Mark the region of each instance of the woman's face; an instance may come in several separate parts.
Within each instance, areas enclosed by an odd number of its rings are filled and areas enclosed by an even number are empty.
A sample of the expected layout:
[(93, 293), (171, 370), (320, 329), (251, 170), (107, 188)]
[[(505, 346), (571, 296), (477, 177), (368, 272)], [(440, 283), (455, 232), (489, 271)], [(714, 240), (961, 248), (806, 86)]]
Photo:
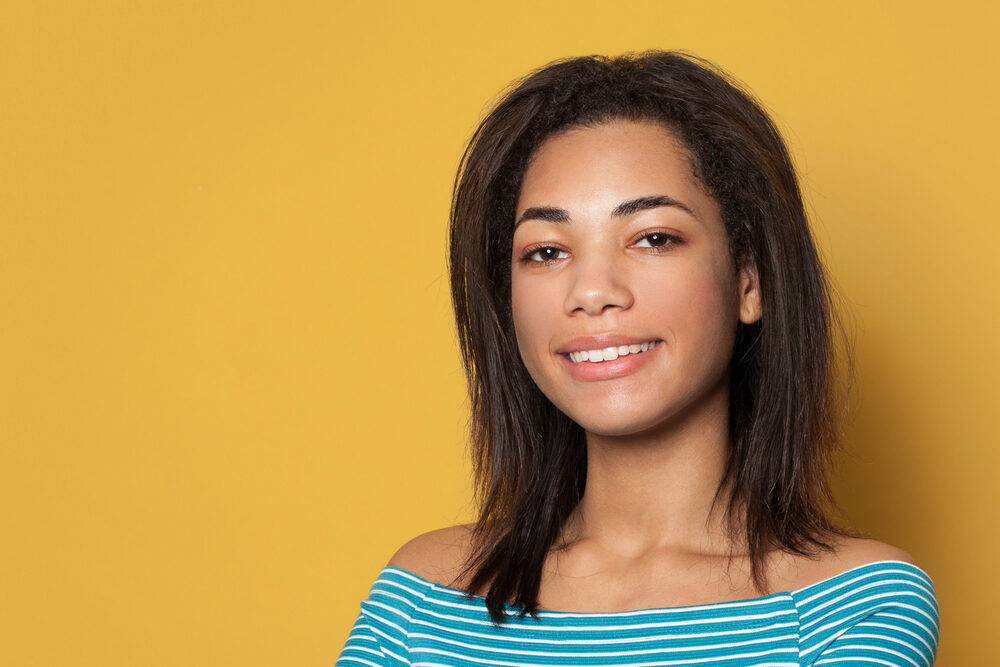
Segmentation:
[(548, 139), (538, 148), (524, 176), (516, 211), (512, 261), (512, 311), (518, 346), (526, 367), (543, 393), (561, 410), (589, 432), (610, 435), (636, 434), (665, 425), (699, 406), (716, 405), (727, 396), (730, 364), (738, 320), (749, 323), (760, 317), (759, 293), (753, 271), (736, 271), (728, 249), (727, 237), (716, 201), (694, 180), (684, 148), (659, 124), (616, 121), (589, 128), (575, 128)]

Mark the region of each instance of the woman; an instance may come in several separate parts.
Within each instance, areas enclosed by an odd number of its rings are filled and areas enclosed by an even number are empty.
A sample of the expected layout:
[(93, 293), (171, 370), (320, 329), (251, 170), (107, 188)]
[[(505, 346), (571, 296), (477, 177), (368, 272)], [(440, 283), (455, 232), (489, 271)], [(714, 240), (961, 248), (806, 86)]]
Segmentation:
[(838, 406), (835, 310), (808, 226), (792, 164), (776, 128), (749, 93), (710, 63), (686, 54), (660, 51), (612, 58), (592, 57), (558, 60), (520, 80), (484, 119), (469, 143), (456, 180), (451, 219), (450, 270), (459, 337), (472, 402), (471, 439), (480, 513), (477, 523), (432, 531), (405, 544), (381, 570), (337, 664), (463, 664), (522, 665), (656, 664), (795, 665), (830, 664), (932, 665), (938, 648), (938, 614), (932, 581), (908, 553), (860, 536), (836, 524), (825, 467), (836, 444)]

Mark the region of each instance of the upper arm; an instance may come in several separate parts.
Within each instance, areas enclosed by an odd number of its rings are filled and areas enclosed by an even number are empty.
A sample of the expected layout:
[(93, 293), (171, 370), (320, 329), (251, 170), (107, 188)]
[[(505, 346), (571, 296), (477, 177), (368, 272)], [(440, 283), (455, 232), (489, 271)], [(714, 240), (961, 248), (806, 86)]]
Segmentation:
[(335, 666), (342, 667), (365, 665), (372, 667), (390, 667), (409, 664), (409, 626), (430, 584), (417, 582), (410, 573), (431, 582), (448, 581), (464, 560), (471, 533), (471, 525), (460, 525), (428, 532), (409, 540), (390, 559), (387, 566), (406, 571), (410, 574), (384, 569), (373, 584), (367, 598), (361, 602), (361, 609)]
[(339, 657), (335, 663), (335, 667), (346, 667), (356, 665), (366, 665), (376, 667), (386, 667), (390, 664), (385, 655), (363, 612), (361, 612), (357, 617)]
[(825, 665), (849, 666), (860, 665), (890, 665), (894, 667), (932, 667), (936, 658), (939, 637), (937, 609), (927, 601), (922, 602), (914, 600), (909, 603), (891, 606), (874, 613), (857, 622), (818, 653), (814, 661), (806, 664), (818, 666)]
[(872, 543), (859, 545), (858, 552), (850, 556), (862, 561), (833, 579), (797, 592), (796, 604), (800, 615), (800, 663), (805, 666), (835, 665), (841, 667), (864, 665), (880, 665), (894, 667), (931, 667), (936, 659), (939, 637), (939, 610), (933, 581), (908, 553), (889, 545), (868, 540)]
[(434, 564), (434, 544), (441, 541), (444, 535), (426, 534), (412, 540), (401, 548), (386, 567), (382, 569), (370, 588), (368, 597), (360, 603), (360, 610), (336, 665), (340, 667), (367, 665), (371, 667), (396, 667), (410, 664), (410, 625), (432, 585), (413, 576), (418, 573), (422, 576), (427, 573), (427, 566)]

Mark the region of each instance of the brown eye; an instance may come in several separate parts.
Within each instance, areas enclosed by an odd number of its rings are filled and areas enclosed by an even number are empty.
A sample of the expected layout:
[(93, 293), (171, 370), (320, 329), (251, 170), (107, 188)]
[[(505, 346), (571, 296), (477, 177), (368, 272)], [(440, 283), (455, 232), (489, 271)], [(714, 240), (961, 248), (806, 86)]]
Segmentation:
[[(651, 232), (642, 236), (637, 244), (640, 247), (648, 247), (657, 249), (680, 243), (680, 239), (673, 235), (662, 232)], [(645, 246), (642, 242), (646, 242)]]
[(544, 246), (530, 250), (523, 256), (522, 261), (526, 263), (535, 263), (546, 264), (550, 262), (562, 258), (558, 255), (565, 252), (557, 248), (550, 246)]

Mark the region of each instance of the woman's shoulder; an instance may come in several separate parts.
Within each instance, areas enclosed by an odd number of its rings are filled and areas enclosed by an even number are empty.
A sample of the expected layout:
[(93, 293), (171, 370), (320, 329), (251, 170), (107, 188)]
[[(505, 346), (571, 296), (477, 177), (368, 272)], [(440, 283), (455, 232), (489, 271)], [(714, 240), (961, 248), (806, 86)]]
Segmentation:
[(414, 615), (424, 604), (434, 582), (448, 584), (461, 565), (471, 540), (472, 525), (459, 525), (427, 532), (411, 539), (400, 547), (372, 583), (368, 596), (360, 604), (360, 613), (351, 632), (343, 655), (355, 661), (371, 665), (373, 656), (380, 660), (379, 664), (390, 664), (390, 658), (409, 664), (409, 624)]
[(811, 575), (812, 581), (792, 592), (801, 625), (800, 658), (804, 665), (823, 663), (828, 659), (856, 663), (883, 662), (887, 655), (902, 657), (909, 665), (932, 666), (936, 654), (939, 635), (939, 611), (933, 581), (920, 564), (908, 553), (897, 547), (874, 540), (854, 538), (843, 542), (835, 554), (822, 560)]
[(389, 560), (386, 566), (401, 569), (428, 581), (455, 588), (462, 588), (462, 582), (457, 580), (470, 553), (474, 524), (459, 524), (426, 532), (416, 536), (404, 543)]
[[(458, 580), (471, 552), (474, 523), (467, 523), (440, 528), (417, 535), (406, 542), (391, 557), (386, 566), (404, 570), (428, 581), (455, 588), (464, 589), (463, 582)], [(896, 546), (870, 538), (839, 536), (834, 539), (834, 549), (817, 558), (789, 557), (783, 563), (777, 564), (779, 590), (797, 590), (865, 565), (886, 561), (901, 561), (923, 569), (921, 565), (911, 554)]]
[(896, 546), (870, 538), (846, 537), (840, 540), (836, 557), (837, 561), (851, 567), (881, 560), (897, 560), (919, 566), (920, 565), (911, 554)]
[(901, 561), (923, 569), (914, 557), (899, 547), (870, 538), (852, 537), (843, 536), (834, 539), (834, 549), (830, 552), (824, 552), (822, 556), (816, 559), (806, 558), (794, 558), (784, 573), (784, 590), (798, 590), (814, 583), (828, 580), (840, 574), (862, 566), (885, 561)]

